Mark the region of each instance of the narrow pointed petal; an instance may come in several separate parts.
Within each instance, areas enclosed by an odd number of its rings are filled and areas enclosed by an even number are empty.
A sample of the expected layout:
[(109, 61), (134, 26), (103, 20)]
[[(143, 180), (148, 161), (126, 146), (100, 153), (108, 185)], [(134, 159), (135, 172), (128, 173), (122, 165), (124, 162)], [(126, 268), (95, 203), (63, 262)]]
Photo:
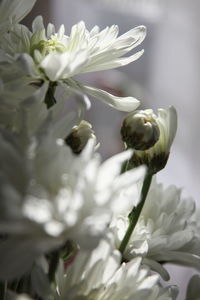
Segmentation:
[(137, 60), (143, 55), (144, 51), (145, 50), (142, 50), (128, 57), (125, 57), (113, 59), (108, 60), (108, 62), (100, 63), (99, 64), (95, 62), (94, 63), (93, 65), (89, 64), (88, 65), (87, 67), (83, 69), (82, 73), (92, 72), (97, 71), (107, 70), (116, 68), (124, 66), (129, 64)]

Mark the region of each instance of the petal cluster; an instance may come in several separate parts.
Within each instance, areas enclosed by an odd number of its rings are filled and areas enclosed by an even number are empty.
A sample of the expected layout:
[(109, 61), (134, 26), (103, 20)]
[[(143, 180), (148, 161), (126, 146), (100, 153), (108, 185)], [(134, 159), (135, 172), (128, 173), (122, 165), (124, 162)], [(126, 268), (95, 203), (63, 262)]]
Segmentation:
[(80, 251), (75, 260), (65, 271), (61, 269), (57, 277), (57, 283), (58, 285), (56, 299), (63, 300), (67, 298), (71, 300), (76, 299), (94, 299), (98, 300), (102, 299), (106, 300), (123, 299), (134, 299), (138, 300), (147, 299), (161, 300), (168, 299), (174, 299), (172, 293), (173, 288), (162, 288), (158, 283), (158, 275), (151, 275), (148, 268), (141, 265), (141, 258), (136, 258), (131, 261), (132, 262), (120, 264), (121, 258), (120, 254), (117, 250), (113, 250), (110, 243), (106, 240), (102, 240), (97, 248), (90, 253)]
[[(166, 280), (168, 276), (163, 268), (157, 263), (162, 262), (172, 262), (190, 266), (200, 269), (200, 255), (199, 248), (195, 242), (197, 240), (198, 222), (194, 221), (196, 215), (194, 202), (190, 199), (182, 199), (180, 190), (173, 186), (164, 189), (162, 185), (154, 182), (152, 188), (151, 188), (137, 224), (132, 234), (124, 255), (128, 259), (140, 255), (144, 257), (144, 261), (148, 264), (155, 270), (160, 273)], [(116, 240), (118, 245), (122, 239), (128, 225), (128, 218), (125, 216), (120, 216), (111, 223), (111, 229), (115, 232)]]

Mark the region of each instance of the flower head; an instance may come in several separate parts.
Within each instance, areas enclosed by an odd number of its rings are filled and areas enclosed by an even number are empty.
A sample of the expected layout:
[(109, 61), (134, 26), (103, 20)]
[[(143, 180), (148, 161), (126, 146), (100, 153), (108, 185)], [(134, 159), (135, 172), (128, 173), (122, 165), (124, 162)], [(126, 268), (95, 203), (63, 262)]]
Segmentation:
[[(196, 215), (194, 202), (190, 199), (182, 199), (180, 190), (173, 186), (164, 189), (162, 185), (155, 182), (150, 190), (145, 203), (137, 224), (133, 232), (124, 254), (125, 258), (129, 260), (134, 257), (140, 255), (144, 257), (144, 262), (150, 265), (152, 269), (153, 269), (160, 273), (166, 279), (169, 277), (166, 271), (158, 262), (169, 262), (187, 265), (200, 269), (200, 257), (199, 246), (195, 242), (197, 238), (198, 226), (199, 223), (195, 220)], [(123, 237), (128, 225), (128, 216), (121, 215), (112, 222), (111, 227), (115, 234), (117, 246), (119, 244)]]
[(121, 258), (119, 251), (113, 249), (113, 247), (106, 240), (102, 240), (97, 248), (91, 252), (80, 251), (75, 260), (66, 270), (65, 273), (61, 268), (57, 276), (57, 291), (56, 300), (62, 300), (66, 298), (70, 300), (81, 299), (94, 299), (98, 300), (102, 299), (106, 300), (123, 299), (129, 300), (133, 299), (138, 300), (149, 299), (158, 300), (173, 299), (172, 294), (173, 287), (163, 289), (158, 283), (159, 275), (151, 275), (148, 268), (141, 265), (141, 258), (136, 258), (131, 261), (132, 262), (120, 264)]
[[(116, 97), (106, 92), (76, 82), (73, 78), (76, 74), (110, 69), (126, 65), (137, 59), (142, 55), (143, 51), (140, 51), (128, 57), (122, 57), (142, 42), (146, 34), (144, 26), (137, 27), (118, 37), (118, 27), (115, 25), (108, 27), (101, 31), (96, 25), (90, 32), (86, 28), (83, 21), (73, 26), (70, 35), (65, 35), (65, 29), (63, 25), (60, 28), (57, 33), (53, 24), (49, 24), (46, 31), (43, 22), (42, 17), (38, 16), (33, 22), (32, 31), (22, 25), (18, 24), (8, 33), (4, 35), (1, 45), (3, 56), (10, 60), (11, 68), (18, 66), (27, 72), (27, 76), (32, 83), (39, 83), (42, 81), (54, 82), (56, 84), (64, 83), (65, 90), (69, 93), (71, 89), (75, 89), (82, 93), (91, 95), (101, 100), (111, 106), (123, 111), (132, 111), (139, 105), (139, 101), (132, 97)], [(4, 69), (4, 64), (0, 64), (0, 68)]]
[[(70, 238), (84, 248), (95, 247), (114, 214), (125, 211), (135, 197), (136, 190), (133, 186), (144, 177), (144, 169), (142, 168), (132, 170), (120, 176), (121, 164), (130, 157), (130, 152), (124, 152), (101, 164), (99, 155), (94, 152), (94, 144), (91, 140), (79, 156), (74, 155), (62, 138), (63, 132), (69, 132), (70, 115), (64, 115), (62, 120), (52, 121), (54, 115), (50, 109), (46, 117), (42, 117), (39, 127), (34, 127), (26, 109), (21, 115), (23, 121), (22, 125), (23, 129), (11, 134), (6, 130), (1, 130), (0, 167), (0, 187), (1, 205), (0, 214), (1, 232), (13, 236), (0, 245), (0, 261), (2, 272), (0, 270), (0, 278), (11, 278), (19, 276), (28, 269), (37, 256), (61, 245)], [(18, 254), (17, 264), (11, 264), (9, 269), (5, 266)]]

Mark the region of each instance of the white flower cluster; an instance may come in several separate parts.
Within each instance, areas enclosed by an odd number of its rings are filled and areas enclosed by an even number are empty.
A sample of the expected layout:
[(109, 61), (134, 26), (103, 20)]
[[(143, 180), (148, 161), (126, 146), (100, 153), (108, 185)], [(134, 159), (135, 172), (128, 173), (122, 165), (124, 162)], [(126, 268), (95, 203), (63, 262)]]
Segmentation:
[[(169, 262), (190, 266), (200, 269), (200, 258), (199, 213), (192, 200), (182, 199), (180, 190), (173, 186), (166, 189), (155, 181), (150, 188), (152, 176), (166, 164), (177, 127), (177, 117), (175, 108), (160, 109), (157, 117), (152, 110), (132, 112), (139, 105), (139, 101), (132, 97), (116, 97), (102, 90), (84, 85), (75, 79), (76, 74), (111, 69), (129, 64), (142, 56), (143, 50), (129, 56), (123, 57), (142, 42), (145, 37), (145, 26), (139, 26), (118, 37), (118, 27), (114, 25), (101, 31), (96, 25), (90, 32), (86, 28), (83, 21), (73, 26), (70, 34), (66, 36), (64, 25), (56, 32), (54, 25), (49, 24), (45, 30), (41, 16), (33, 20), (32, 31), (19, 23), (32, 8), (37, 0), (1, 0), (0, 6), (0, 195), (0, 298), (8, 300), (81, 300), (122, 300), (175, 300), (179, 290), (173, 286), (161, 286), (160, 276), (166, 280), (170, 277), (164, 267), (164, 263)], [(129, 141), (133, 138), (139, 138), (138, 147), (143, 146), (134, 152), (130, 149), (114, 156), (102, 163), (97, 151), (96, 139), (91, 124), (83, 120), (83, 112), (91, 106), (87, 95), (94, 97), (119, 110), (131, 112), (125, 123), (125, 134)], [(188, 299), (195, 299), (198, 289), (193, 287), (200, 277), (196, 276), (191, 279), (188, 289)], [(75, 108), (68, 107), (67, 97), (73, 97), (77, 100)], [(131, 131), (131, 139), (126, 130), (128, 126)], [(150, 143), (142, 145), (151, 139)], [(129, 142), (128, 148), (133, 148)]]

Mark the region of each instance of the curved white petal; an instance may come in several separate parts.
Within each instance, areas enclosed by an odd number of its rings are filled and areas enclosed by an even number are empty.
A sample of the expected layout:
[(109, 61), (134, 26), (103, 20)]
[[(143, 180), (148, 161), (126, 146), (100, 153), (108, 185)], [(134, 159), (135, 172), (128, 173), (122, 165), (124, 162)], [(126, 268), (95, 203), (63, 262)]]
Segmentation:
[[(191, 266), (198, 270), (200, 270), (200, 256), (193, 254), (184, 252), (176, 251), (170, 251), (164, 250), (162, 253), (158, 254), (156, 254), (156, 260), (161, 261), (168, 261), (175, 263), (175, 264), (179, 264), (183, 266)], [(151, 258), (154, 259), (153, 255)]]
[(146, 258), (144, 258), (143, 261), (143, 263), (147, 265), (153, 270), (159, 274), (160, 274), (163, 280), (168, 281), (170, 278), (170, 276), (167, 270), (159, 263), (154, 260)]
[(146, 27), (144, 26), (138, 26), (130, 30), (124, 34), (120, 36), (117, 40), (116, 45), (120, 42), (122, 43), (123, 41), (123, 46), (130, 46), (130, 43), (126, 45), (125, 42), (126, 44), (127, 39), (131, 38), (132, 40), (131, 47), (132, 49), (137, 46), (141, 44), (145, 38), (146, 36)]
[(139, 106), (140, 102), (139, 100), (138, 100), (133, 97), (119, 97), (112, 95), (109, 93), (100, 89), (84, 85), (81, 86), (81, 87), (83, 91), (97, 99), (114, 108), (120, 111), (129, 112), (134, 110)]
[(160, 128), (162, 132), (163, 140), (163, 144), (165, 147), (166, 151), (170, 151), (169, 150), (176, 134), (177, 128), (177, 113), (175, 107), (171, 106), (167, 109), (158, 109), (158, 122), (160, 126)]
[(177, 114), (176, 110), (174, 106), (170, 106), (168, 110), (169, 112), (169, 147), (170, 147), (175, 137), (177, 129), (178, 123), (177, 125), (178, 121), (177, 118)]
[(19, 22), (30, 12), (34, 5), (36, 1), (37, 0), (1, 0), (0, 3), (0, 22), (2, 23), (6, 21), (11, 18), (14, 19), (15, 22)]

